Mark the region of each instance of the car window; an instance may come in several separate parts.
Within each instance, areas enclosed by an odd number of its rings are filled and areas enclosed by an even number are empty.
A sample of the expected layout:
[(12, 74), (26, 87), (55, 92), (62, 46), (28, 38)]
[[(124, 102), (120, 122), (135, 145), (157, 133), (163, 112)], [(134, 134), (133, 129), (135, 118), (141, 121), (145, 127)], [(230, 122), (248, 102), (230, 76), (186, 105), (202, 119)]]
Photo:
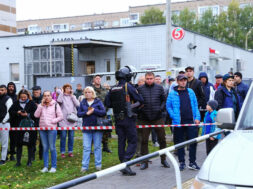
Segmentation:
[(251, 86), (251, 90), (247, 93), (251, 93), (249, 94), (249, 98), (243, 103), (247, 103), (246, 104), (245, 108), (241, 110), (242, 115), (242, 119), (240, 120), (239, 127), (238, 129), (249, 130), (253, 130), (253, 97), (252, 99), (253, 91)]

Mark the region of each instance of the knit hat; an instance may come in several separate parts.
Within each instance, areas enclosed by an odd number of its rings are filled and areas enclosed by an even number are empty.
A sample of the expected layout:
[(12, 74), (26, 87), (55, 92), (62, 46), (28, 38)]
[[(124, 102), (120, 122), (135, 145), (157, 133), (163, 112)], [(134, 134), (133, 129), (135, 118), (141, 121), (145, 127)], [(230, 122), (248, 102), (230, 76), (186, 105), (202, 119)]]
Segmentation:
[(207, 102), (207, 106), (208, 105), (214, 110), (216, 110), (218, 107), (218, 102), (215, 100), (210, 100)]

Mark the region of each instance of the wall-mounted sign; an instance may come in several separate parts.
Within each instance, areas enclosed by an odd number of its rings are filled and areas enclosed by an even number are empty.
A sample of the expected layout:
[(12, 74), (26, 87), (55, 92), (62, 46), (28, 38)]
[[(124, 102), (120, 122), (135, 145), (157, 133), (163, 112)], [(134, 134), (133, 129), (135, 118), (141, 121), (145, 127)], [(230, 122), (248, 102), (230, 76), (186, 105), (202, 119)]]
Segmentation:
[(185, 32), (182, 28), (179, 27), (175, 28), (172, 32), (172, 38), (176, 40), (180, 40), (183, 39), (183, 38), (185, 34)]

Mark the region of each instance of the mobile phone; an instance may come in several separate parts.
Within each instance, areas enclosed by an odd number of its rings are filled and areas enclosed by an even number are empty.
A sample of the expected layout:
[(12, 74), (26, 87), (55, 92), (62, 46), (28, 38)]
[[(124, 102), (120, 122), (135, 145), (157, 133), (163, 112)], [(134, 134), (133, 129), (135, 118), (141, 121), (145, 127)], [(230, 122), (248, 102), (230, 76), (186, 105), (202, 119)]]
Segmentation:
[(22, 114), (23, 113), (27, 112), (25, 110), (21, 110)]

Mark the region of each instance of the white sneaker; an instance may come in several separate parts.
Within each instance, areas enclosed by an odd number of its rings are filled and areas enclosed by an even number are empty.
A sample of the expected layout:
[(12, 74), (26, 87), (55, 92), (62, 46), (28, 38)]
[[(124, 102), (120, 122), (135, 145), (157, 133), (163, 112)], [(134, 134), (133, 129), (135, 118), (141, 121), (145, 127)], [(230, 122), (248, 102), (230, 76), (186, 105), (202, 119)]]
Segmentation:
[(81, 168), (81, 172), (84, 173), (88, 170), (84, 168)]
[(152, 145), (155, 147), (159, 147), (160, 146), (158, 142), (156, 142)]
[(100, 166), (96, 166), (96, 170), (99, 171), (102, 169)]
[(56, 168), (54, 168), (52, 167), (49, 172), (51, 173), (55, 173), (56, 172)]
[(43, 173), (48, 172), (48, 169), (49, 168), (45, 167), (40, 171)]

